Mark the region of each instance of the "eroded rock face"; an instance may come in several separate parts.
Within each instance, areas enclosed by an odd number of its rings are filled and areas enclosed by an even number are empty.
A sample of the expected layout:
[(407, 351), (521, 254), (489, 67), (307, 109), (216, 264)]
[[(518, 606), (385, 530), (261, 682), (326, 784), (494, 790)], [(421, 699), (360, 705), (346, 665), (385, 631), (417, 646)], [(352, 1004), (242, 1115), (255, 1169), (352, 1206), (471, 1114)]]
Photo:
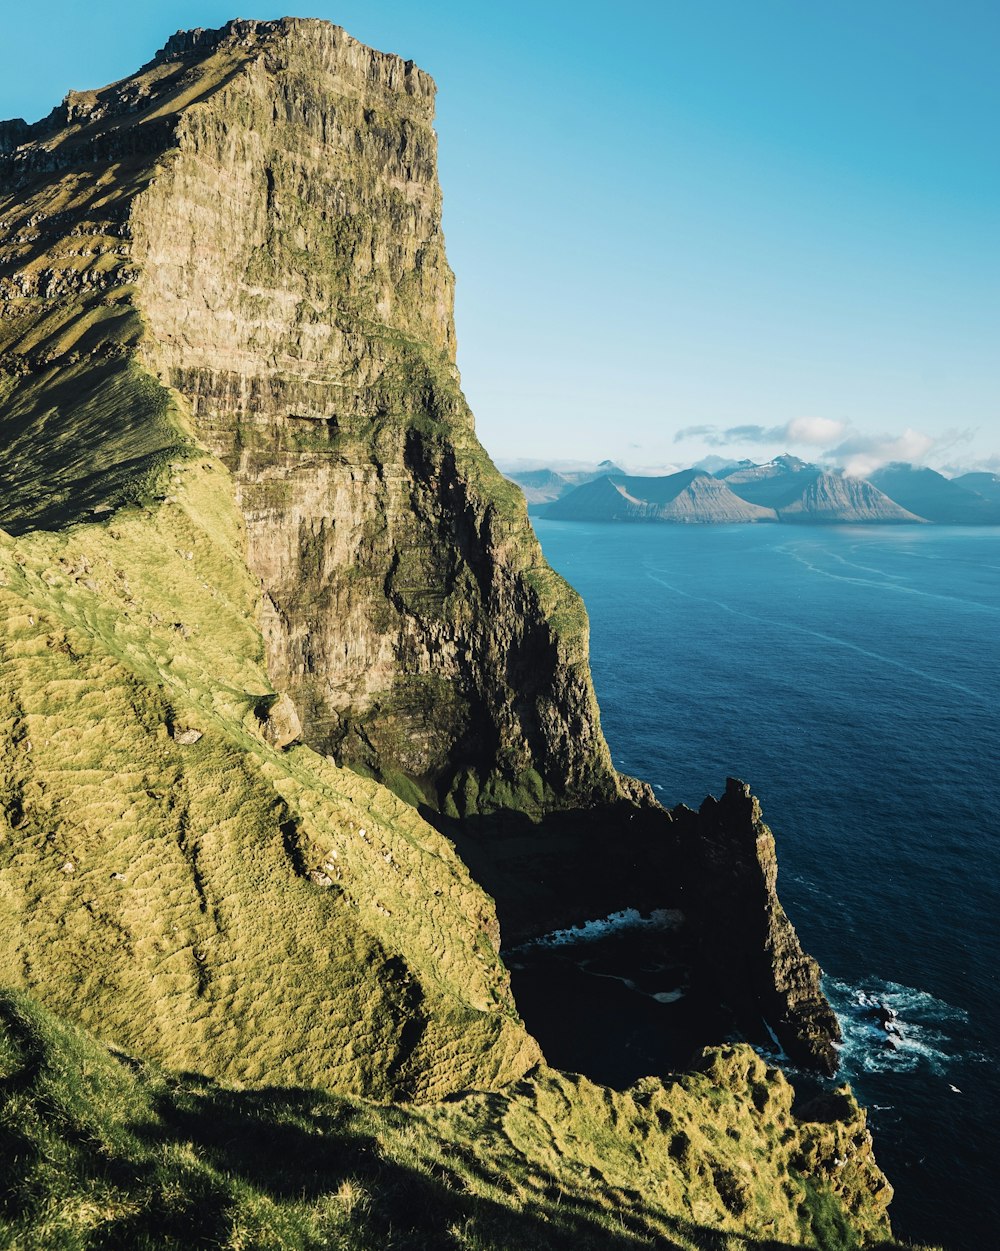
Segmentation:
[[(444, 254), (431, 79), (408, 62), (370, 50), (324, 22), (257, 24), (254, 47), (238, 73), (201, 105), (182, 114), (165, 167), (133, 204), (131, 222), (140, 304), (149, 330), (141, 353), (160, 378), (187, 398), (202, 437), (232, 470), (247, 526), (248, 562), (262, 583), (269, 672), (299, 708), (307, 743), (399, 784), (401, 773), (430, 802), (457, 813), (579, 802), (617, 793), (586, 669), (586, 623), (581, 606), (545, 567), (517, 496), (491, 466), (477, 441), (455, 368), (453, 277)], [(165, 61), (204, 58), (204, 46), (167, 46)]]
[[(7, 500), (7, 525), (43, 524), (120, 501), (140, 468), (171, 452), (177, 433), (142, 410), (137, 394), (155, 377), (179, 396), (193, 435), (231, 468), (246, 526), (247, 563), (261, 581), (268, 672), (298, 707), (306, 742), (452, 814), (592, 803), (619, 795), (588, 674), (586, 616), (578, 597), (545, 565), (518, 492), (498, 474), (477, 442), (454, 362), (453, 281), (441, 234), (432, 80), (409, 62), (371, 50), (324, 21), (289, 20), (239, 23), (176, 37), (138, 75), (98, 92), (74, 94), (42, 124), (7, 124), (0, 170), (11, 193), (1, 201), (0, 298), (7, 316), (6, 371), (16, 424), (8, 467), (34, 454), (40, 410), (55, 388), (89, 398), (90, 421), (74, 440), (105, 472), (83, 473), (68, 444), (42, 450), (46, 504)], [(38, 319), (38, 301), (59, 301), (58, 324)]]
[(820, 967), (803, 949), (780, 903), (776, 890), (777, 870), (774, 837), (762, 818), (760, 803), (745, 783), (729, 778), (723, 798), (707, 798), (697, 813), (682, 807), (673, 812), (687, 865), (687, 904), (698, 927), (701, 949), (725, 996), (738, 1011), (752, 1012), (755, 1005), (794, 1061), (812, 1066), (832, 1075), (839, 1066), (835, 1046), (841, 1037), (839, 1024), (820, 987)]

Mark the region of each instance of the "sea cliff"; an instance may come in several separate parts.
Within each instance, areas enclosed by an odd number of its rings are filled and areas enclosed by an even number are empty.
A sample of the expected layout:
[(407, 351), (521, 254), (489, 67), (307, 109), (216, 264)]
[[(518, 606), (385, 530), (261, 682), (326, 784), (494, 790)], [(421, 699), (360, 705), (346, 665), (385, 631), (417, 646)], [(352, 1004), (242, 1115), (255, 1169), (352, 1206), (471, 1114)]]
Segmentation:
[[(284, 19), (179, 34), (138, 74), (97, 92), (73, 93), (43, 122), (0, 126), (0, 427), (4, 441), (0, 547), (4, 969), (15, 993), (5, 1019), (11, 1088), (38, 1093), (37, 1135), (63, 1141), (62, 1121), (46, 1121), (53, 1072), (100, 1073), (79, 1116), (137, 1168), (142, 1148), (115, 1136), (112, 1092), (177, 1124), (200, 1087), (165, 1101), (144, 1062), (200, 1073), (238, 1118), (261, 1111), (233, 1085), (320, 1088), (327, 1098), (418, 1103), (401, 1156), (453, 1193), (476, 1186), (506, 1213), (524, 1210), (528, 1192), (497, 1191), (503, 1170), (556, 1205), (572, 1191), (581, 1213), (566, 1237), (607, 1238), (606, 1213), (627, 1208), (633, 1233), (694, 1247), (706, 1227), (819, 1244), (831, 1222), (853, 1239), (885, 1235), (889, 1188), (873, 1163), (863, 1116), (850, 1096), (801, 1116), (782, 1077), (743, 1046), (704, 1052), (685, 1079), (662, 1074), (623, 1094), (549, 1071), (512, 995), (501, 944), (615, 910), (682, 905), (694, 974), (747, 1025), (764, 1012), (789, 1051), (829, 1071), (837, 1026), (775, 893), (773, 846), (748, 791), (737, 784), (699, 815), (662, 810), (646, 786), (613, 771), (590, 682), (584, 606), (544, 562), (519, 493), (498, 474), (478, 442), (455, 368), (451, 273), (444, 254), (432, 122), (434, 83), (411, 63), (370, 50), (326, 22)], [(189, 1185), (224, 1197), (227, 1245), (272, 1245), (283, 1215), (268, 1211), (267, 1239), (238, 1242), (243, 1199), (203, 1171)], [(295, 1132), (327, 1134), (347, 1105), (319, 1101)], [(368, 1111), (368, 1151), (382, 1151), (403, 1120)], [(123, 1182), (108, 1221), (156, 1208)], [(454, 1151), (481, 1161), (475, 1186), (438, 1162)], [(484, 1136), (499, 1122), (507, 1165), (491, 1163)], [(136, 1057), (141, 1089), (100, 1042)], [(101, 1040), (86, 1040), (33, 1007), (34, 999)], [(78, 1206), (94, 1178), (74, 1156)], [(220, 1147), (209, 1168), (229, 1176), (233, 1163)], [(481, 1207), (465, 1205), (463, 1219), (488, 1229)], [(92, 1209), (64, 1228), (98, 1229)], [(385, 1237), (359, 1226), (350, 1247)], [(642, 1172), (626, 1195), (626, 1156)], [(27, 1165), (16, 1184), (40, 1185)]]

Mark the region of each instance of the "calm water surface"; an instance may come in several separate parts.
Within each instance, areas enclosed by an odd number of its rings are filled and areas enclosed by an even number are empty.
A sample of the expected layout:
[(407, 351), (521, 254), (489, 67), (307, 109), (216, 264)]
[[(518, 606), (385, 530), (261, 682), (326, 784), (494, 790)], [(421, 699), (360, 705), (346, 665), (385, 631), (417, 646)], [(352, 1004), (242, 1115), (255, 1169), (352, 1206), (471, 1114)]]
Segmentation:
[[(623, 526), (535, 520), (547, 558), (583, 595), (590, 613), (592, 666), (605, 730), (618, 768), (653, 782), (663, 803), (697, 805), (733, 774), (752, 783), (778, 841), (781, 897), (804, 942), (826, 971), (826, 989), (846, 1028), (842, 1070), (869, 1108), (879, 1161), (896, 1187), (895, 1232), (962, 1251), (1000, 1245), (1000, 1213), (995, 1178), (1000, 1156), (1000, 940), (997, 927), (1000, 870), (1000, 530), (933, 527), (844, 528)], [(863, 997), (875, 997), (897, 1011), (901, 1034), (894, 1051), (864, 1010)]]

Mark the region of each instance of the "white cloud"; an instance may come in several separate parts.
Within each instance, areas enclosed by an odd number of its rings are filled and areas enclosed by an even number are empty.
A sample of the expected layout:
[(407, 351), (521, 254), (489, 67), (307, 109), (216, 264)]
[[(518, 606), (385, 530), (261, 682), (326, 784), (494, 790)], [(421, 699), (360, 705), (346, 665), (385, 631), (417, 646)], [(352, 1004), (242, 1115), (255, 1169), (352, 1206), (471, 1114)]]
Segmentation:
[(690, 426), (680, 430), (674, 436), (674, 443), (698, 437), (710, 446), (725, 447), (735, 444), (800, 445), (823, 447), (843, 437), (848, 428), (846, 422), (822, 417), (798, 417), (790, 420), (782, 425), (769, 427), (759, 424), (745, 424), (723, 428), (713, 425)]
[(801, 417), (790, 420), (783, 429), (783, 438), (789, 442), (824, 447), (828, 446), (836, 440), (842, 439), (847, 430), (847, 424), (839, 420), (822, 417)]
[(994, 454), (989, 456), (946, 463), (938, 466), (941, 472), (952, 477), (961, 475), (970, 472), (984, 472), (1000, 474), (1000, 454)]
[(842, 466), (847, 476), (854, 478), (865, 478), (883, 465), (896, 461), (920, 464), (935, 444), (935, 439), (921, 432), (909, 428), (900, 435), (856, 435), (847, 439), (825, 454)]

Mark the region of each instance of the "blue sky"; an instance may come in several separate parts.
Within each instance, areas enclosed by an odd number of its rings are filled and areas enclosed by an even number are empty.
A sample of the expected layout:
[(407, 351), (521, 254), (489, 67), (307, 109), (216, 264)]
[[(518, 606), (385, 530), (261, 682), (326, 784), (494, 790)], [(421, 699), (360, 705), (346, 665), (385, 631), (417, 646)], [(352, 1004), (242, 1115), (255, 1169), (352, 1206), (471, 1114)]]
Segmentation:
[[(860, 472), (883, 460), (904, 457), (942, 466), (986, 462), (1000, 454), (1000, 74), (1000, 8), (991, 2), (919, 0), (661, 0), (655, 3), (412, 3), (373, 1), (299, 6), (299, 15), (330, 18), (367, 43), (412, 58), (436, 77), (447, 242), (458, 285), (459, 364), (483, 442), (497, 458), (615, 459), (632, 467), (686, 464), (707, 453), (762, 459), (786, 449), (811, 458), (828, 455)], [(219, 25), (231, 16), (279, 17), (282, 9), (224, 3), (42, 0), (6, 17), (0, 56), (0, 116), (40, 117), (71, 88), (100, 86), (137, 68), (179, 27)]]

